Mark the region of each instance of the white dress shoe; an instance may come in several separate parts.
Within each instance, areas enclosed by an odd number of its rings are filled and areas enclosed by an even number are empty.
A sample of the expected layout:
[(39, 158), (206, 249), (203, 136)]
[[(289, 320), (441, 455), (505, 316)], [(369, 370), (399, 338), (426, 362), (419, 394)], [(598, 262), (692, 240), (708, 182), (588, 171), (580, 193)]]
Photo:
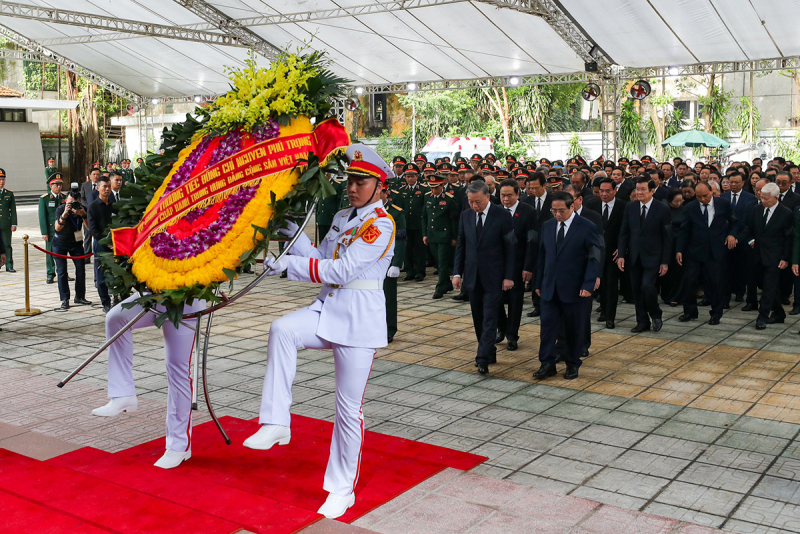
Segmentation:
[(191, 450), (185, 452), (173, 451), (168, 449), (165, 453), (154, 465), (164, 469), (171, 469), (179, 466), (182, 462), (191, 458)]
[(327, 498), (326, 501), (318, 511), (318, 513), (329, 519), (334, 519), (342, 516), (348, 509), (354, 505), (355, 501), (355, 497), (354, 492), (346, 496), (337, 495), (330, 493)]
[(92, 414), (97, 416), (110, 417), (116, 416), (123, 412), (131, 413), (137, 411), (138, 407), (138, 401), (136, 396), (113, 398), (105, 406), (92, 410)]
[(278, 425), (273, 425), (265, 424), (253, 435), (244, 441), (243, 445), (249, 448), (259, 450), (267, 450), (276, 444), (281, 445), (285, 445), (289, 444), (291, 436), (290, 427)]

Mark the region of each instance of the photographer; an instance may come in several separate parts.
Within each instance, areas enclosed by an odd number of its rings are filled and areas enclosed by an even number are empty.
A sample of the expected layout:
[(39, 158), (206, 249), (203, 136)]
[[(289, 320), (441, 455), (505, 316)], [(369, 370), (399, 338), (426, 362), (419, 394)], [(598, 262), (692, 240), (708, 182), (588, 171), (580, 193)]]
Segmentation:
[[(93, 250), (95, 256), (94, 269), (96, 287), (102, 303), (104, 312), (108, 313), (111, 307), (111, 302), (103, 271), (98, 260), (98, 254), (104, 252), (110, 252), (109, 248), (99, 244), (99, 240), (103, 239), (111, 222), (112, 213), (111, 206), (113, 202), (111, 198), (111, 182), (109, 178), (101, 175), (96, 184), (96, 193), (98, 198), (89, 204), (88, 215), (88, 227), (94, 239)], [(111, 174), (121, 182), (121, 176), (114, 170)]]
[[(67, 196), (65, 204), (58, 207), (56, 211), (55, 234), (53, 241), (53, 253), (75, 257), (84, 255), (83, 248), (83, 233), (88, 230), (86, 212), (81, 203), (81, 194), (74, 188)], [(55, 257), (57, 272), (58, 286), (62, 309), (68, 309), (70, 293), (68, 284), (67, 265), (65, 258)], [(85, 299), (85, 264), (84, 259), (72, 259), (76, 269), (75, 296), (74, 302), (78, 304), (89, 305), (92, 303)]]

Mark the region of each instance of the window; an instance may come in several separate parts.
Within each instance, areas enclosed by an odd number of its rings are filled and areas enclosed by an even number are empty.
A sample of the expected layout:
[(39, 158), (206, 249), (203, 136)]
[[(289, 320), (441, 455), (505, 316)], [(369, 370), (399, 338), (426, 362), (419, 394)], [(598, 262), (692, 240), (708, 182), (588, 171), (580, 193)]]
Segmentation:
[(0, 122), (26, 122), (25, 109), (0, 109)]
[(374, 94), (370, 96), (370, 125), (374, 127), (386, 127), (386, 114), (387, 110), (386, 103), (386, 94)]
[(680, 109), (682, 112), (682, 118), (686, 120), (694, 120), (695, 117), (698, 116), (698, 104), (696, 101), (684, 100), (679, 101), (675, 101), (673, 104), (674, 109)]

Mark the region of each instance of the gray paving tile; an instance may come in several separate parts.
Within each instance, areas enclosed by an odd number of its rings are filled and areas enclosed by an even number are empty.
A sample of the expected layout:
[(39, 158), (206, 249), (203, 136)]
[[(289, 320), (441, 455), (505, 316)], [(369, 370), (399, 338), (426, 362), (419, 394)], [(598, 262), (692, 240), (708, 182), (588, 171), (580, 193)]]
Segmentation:
[(550, 455), (543, 455), (538, 458), (521, 469), (524, 472), (573, 484), (582, 484), (590, 477), (599, 471), (603, 467), (587, 463)]
[(795, 505), (800, 504), (800, 481), (791, 480), (769, 476), (765, 476), (756, 486), (752, 492), (752, 496), (793, 504)]
[(575, 390), (550, 386), (543, 384), (534, 384), (520, 391), (520, 392), (531, 396), (558, 401), (563, 401), (579, 393)]
[(651, 432), (659, 426), (664, 423), (664, 419), (645, 415), (616, 410), (609, 413), (597, 420), (598, 424), (606, 425), (619, 428), (623, 428), (643, 432)]
[(668, 479), (607, 467), (586, 482), (587, 486), (606, 491), (623, 494), (639, 498), (650, 499), (654, 496), (665, 486), (670, 482)]
[(570, 437), (588, 426), (588, 423), (563, 418), (540, 414), (519, 425), (525, 429), (550, 433)]
[(596, 393), (585, 391), (581, 391), (569, 398), (569, 402), (581, 405), (596, 407), (612, 410), (625, 403), (628, 399), (624, 397), (615, 396)]
[(395, 422), (406, 425), (432, 430), (440, 429), (458, 419), (458, 416), (429, 411), (421, 409), (415, 409), (397, 416), (392, 419)]
[(563, 457), (592, 463), (600, 465), (606, 465), (614, 460), (626, 451), (625, 449), (608, 445), (593, 443), (573, 438), (565, 441), (551, 451), (551, 454)]
[[(621, 494), (586, 486), (579, 486), (569, 495), (595, 501), (610, 505), (632, 510), (639, 510), (647, 503), (647, 499), (638, 498), (628, 495)], [(588, 524), (591, 524), (591, 517), (590, 519)]]
[(519, 469), (537, 459), (543, 453), (536, 451), (532, 451), (510, 447), (496, 443), (486, 443), (470, 451), (471, 453), (490, 457), (487, 464), (513, 470)]
[(664, 423), (662, 426), (654, 430), (654, 434), (712, 444), (726, 429), (716, 427), (678, 421), (673, 419)]
[(470, 414), (485, 407), (485, 404), (440, 397), (442, 398), (436, 398), (430, 402), (421, 406), (421, 408), (433, 411), (445, 413), (460, 416), (465, 416)]
[(629, 448), (645, 437), (645, 433), (628, 430), (595, 424), (589, 426), (578, 433), (575, 437), (582, 440), (616, 446), (616, 447)]
[[(732, 519), (769, 527), (774, 526), (780, 528), (786, 520), (782, 518), (782, 512), (788, 506), (792, 506), (784, 503), (753, 496), (748, 496), (742, 503), (732, 516)], [(786, 518), (790, 520), (793, 518)]]
[(404, 388), (408, 391), (411, 391), (443, 396), (450, 395), (462, 389), (465, 387), (461, 385), (432, 380), (425, 380)]
[(630, 399), (618, 407), (618, 410), (637, 414), (662, 418), (669, 418), (682, 409), (682, 407), (673, 405), (637, 399)]
[(375, 385), (384, 386), (400, 389), (403, 389), (423, 381), (423, 378), (399, 374), (390, 372), (369, 380), (369, 382)]
[(454, 383), (466, 386), (482, 381), (482, 376), (455, 371), (446, 371), (435, 376), (435, 380), (446, 382)]
[(728, 531), (743, 534), (794, 534), (795, 531), (786, 530), (782, 529), (765, 526), (737, 520), (729, 520), (723, 525), (726, 531)]
[(589, 406), (583, 406), (567, 402), (562, 402), (544, 412), (548, 415), (592, 423), (595, 422), (608, 414), (611, 410)]
[(533, 451), (545, 452), (552, 449), (564, 441), (565, 437), (541, 432), (534, 432), (520, 428), (514, 428), (509, 430), (502, 435), (494, 439), (494, 441), (501, 444)]
[(664, 436), (650, 435), (635, 445), (634, 449), (661, 455), (693, 460), (703, 452), (708, 446), (707, 444)]
[(653, 502), (643, 509), (644, 512), (679, 520), (699, 525), (717, 528), (724, 523), (725, 517), (674, 506), (657, 502)]
[(447, 425), (439, 430), (446, 433), (477, 439), (490, 440), (499, 436), (510, 429), (508, 426), (501, 425), (489, 422), (463, 418)]
[(696, 462), (688, 467), (677, 479), (681, 481), (739, 493), (747, 493), (760, 478), (761, 474), (756, 472), (733, 469)]
[(709, 446), (700, 456), (697, 461), (719, 466), (758, 472), (764, 472), (776, 456), (725, 447), (714, 444)]
[(398, 374), (422, 378), (432, 378), (445, 372), (444, 370), (432, 367), (429, 367), (421, 365), (407, 365), (407, 366), (398, 368), (395, 372)]
[(690, 462), (690, 460), (659, 455), (635, 450), (629, 450), (608, 465), (612, 467), (663, 478), (672, 479), (676, 477)]
[(504, 398), (496, 402), (495, 405), (520, 410), (527, 411), (533, 413), (541, 413), (555, 406), (560, 401), (539, 398), (517, 393)]
[(723, 516), (727, 516), (742, 499), (742, 494), (681, 482), (672, 482), (654, 499), (658, 502), (711, 514)]
[(476, 439), (435, 431), (420, 438), (419, 441), (430, 444), (453, 449), (465, 452), (471, 451), (486, 442), (483, 440)]
[(477, 386), (495, 391), (500, 391), (508, 393), (513, 393), (525, 388), (528, 387), (528, 383), (516, 380), (503, 379), (490, 376), (479, 383), (476, 384)]
[(575, 489), (577, 485), (526, 473), (522, 471), (517, 471), (505, 478), (511, 481), (535, 488), (566, 495)]
[(781, 453), (790, 441), (787, 439), (729, 430), (716, 442), (717, 445), (763, 453), (764, 454), (777, 455)]
[(724, 427), (729, 427), (735, 423), (741, 416), (708, 410), (686, 407), (675, 415), (673, 419), (684, 422), (698, 424), (707, 426)]
[(370, 429), (375, 432), (381, 433), (412, 440), (418, 440), (432, 431), (430, 430), (417, 427), (400, 424), (395, 422), (390, 421), (388, 422), (384, 422)]
[(528, 412), (501, 407), (494, 405), (479, 410), (469, 415), (470, 418), (493, 422), (509, 426), (518, 426), (534, 416)]
[(733, 425), (732, 429), (740, 431), (772, 436), (789, 439), (793, 439), (797, 434), (800, 429), (800, 425), (789, 423), (744, 416)]
[(452, 398), (469, 401), (480, 402), (487, 403), (487, 404), (496, 402), (508, 396), (509, 392), (499, 391), (495, 391), (473, 385), (461, 389), (448, 396)]
[(792, 458), (781, 456), (775, 462), (768, 471), (769, 475), (777, 477), (786, 478), (793, 480), (800, 480), (800, 460)]

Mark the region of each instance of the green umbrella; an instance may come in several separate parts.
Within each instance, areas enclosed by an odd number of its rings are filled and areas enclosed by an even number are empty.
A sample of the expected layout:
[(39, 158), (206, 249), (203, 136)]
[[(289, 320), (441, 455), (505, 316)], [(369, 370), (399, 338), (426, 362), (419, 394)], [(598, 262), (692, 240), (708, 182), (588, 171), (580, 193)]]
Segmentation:
[(695, 130), (689, 130), (678, 133), (672, 136), (661, 143), (662, 146), (683, 147), (694, 147), (727, 148), (731, 145), (724, 140), (712, 134), (703, 131)]

